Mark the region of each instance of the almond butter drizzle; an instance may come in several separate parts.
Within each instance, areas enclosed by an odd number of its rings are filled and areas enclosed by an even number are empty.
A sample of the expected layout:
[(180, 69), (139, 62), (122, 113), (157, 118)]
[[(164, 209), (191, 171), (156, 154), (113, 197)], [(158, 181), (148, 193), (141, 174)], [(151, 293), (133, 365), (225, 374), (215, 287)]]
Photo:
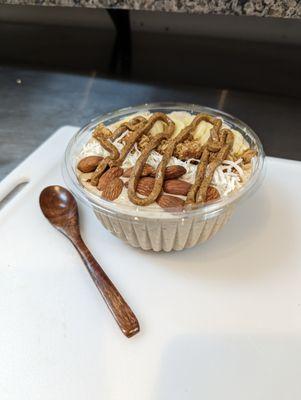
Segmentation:
[[(132, 170), (128, 185), (128, 196), (131, 202), (140, 206), (146, 206), (152, 204), (161, 195), (165, 175), (165, 171), (177, 145), (187, 139), (196, 129), (199, 124), (203, 121), (210, 122), (213, 126), (210, 132), (210, 136), (207, 142), (204, 146), (202, 155), (195, 176), (195, 180), (188, 193), (186, 198), (185, 205), (202, 204), (206, 203), (206, 194), (216, 169), (226, 158), (232, 148), (234, 140), (234, 136), (230, 129), (222, 129), (222, 120), (206, 114), (198, 114), (188, 126), (182, 129), (176, 137), (172, 138), (175, 127), (174, 122), (164, 113), (157, 112), (151, 115), (148, 120), (141, 116), (135, 117), (130, 121), (121, 124), (113, 133), (102, 124), (98, 125), (93, 134), (93, 135), (110, 154), (100, 162), (92, 176), (91, 180), (91, 184), (96, 186), (99, 179), (107, 167), (120, 167), (128, 154), (143, 135), (148, 133), (157, 121), (161, 121), (165, 123), (163, 131), (153, 136), (142, 152)], [(162, 140), (168, 140), (167, 145), (156, 171), (154, 186), (150, 194), (143, 198), (139, 197), (136, 192), (137, 185), (141, 177), (143, 169), (147, 161), (151, 151), (155, 150)], [(112, 142), (128, 129), (129, 133), (124, 146), (119, 152)]]
[(127, 122), (122, 123), (113, 133), (101, 123), (95, 129), (93, 133), (93, 137), (98, 140), (101, 144), (110, 154), (110, 155), (104, 158), (98, 165), (91, 178), (91, 183), (93, 186), (97, 186), (99, 179), (108, 167), (117, 166), (117, 164), (113, 165), (113, 161), (116, 161), (120, 156), (118, 149), (114, 146), (112, 142), (122, 135), (127, 130), (132, 132), (138, 130), (146, 124), (147, 120), (143, 116), (138, 116)]
[(222, 129), (218, 132), (219, 136), (219, 142), (216, 142), (216, 148), (220, 148), (217, 154), (214, 158), (213, 161), (209, 162), (211, 143), (212, 136), (211, 135), (213, 128), (210, 133), (210, 137), (205, 147), (199, 164), (197, 170), (194, 183), (191, 188), (187, 195), (185, 203), (186, 205), (193, 204), (204, 204), (206, 201), (206, 196), (207, 190), (210, 184), (216, 169), (226, 158), (232, 148), (234, 140), (234, 136), (230, 129)]
[[(156, 171), (155, 182), (154, 186), (151, 193), (147, 197), (143, 198), (137, 196), (136, 192), (136, 188), (139, 180), (141, 176), (144, 166), (152, 150), (153, 150), (160, 144), (163, 139), (169, 139), (172, 135), (175, 129), (175, 125), (173, 121), (163, 113), (160, 113), (160, 115), (157, 115), (156, 121), (161, 120), (167, 124), (163, 131), (153, 137), (149, 143), (142, 152), (135, 165), (132, 171), (129, 182), (128, 189), (128, 197), (133, 203), (141, 206), (145, 206), (150, 204), (154, 202), (160, 194), (162, 189), (164, 179), (164, 175), (166, 167), (170, 157), (165, 159), (163, 158), (158, 167)], [(168, 150), (167, 148), (166, 154)]]

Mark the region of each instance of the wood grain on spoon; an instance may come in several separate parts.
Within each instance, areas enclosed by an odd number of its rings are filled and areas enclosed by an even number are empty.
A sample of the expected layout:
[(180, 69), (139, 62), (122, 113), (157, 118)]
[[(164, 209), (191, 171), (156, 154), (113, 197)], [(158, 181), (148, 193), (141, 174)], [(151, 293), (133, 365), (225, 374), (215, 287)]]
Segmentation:
[(40, 193), (40, 206), (44, 215), (55, 228), (68, 237), (78, 251), (90, 274), (95, 284), (100, 292), (121, 330), (127, 337), (131, 337), (138, 333), (140, 329), (138, 321), (133, 312), (106, 274), (95, 259), (83, 241), (81, 236), (79, 227), (78, 210), (76, 202), (72, 194), (65, 188), (56, 185), (47, 187)]

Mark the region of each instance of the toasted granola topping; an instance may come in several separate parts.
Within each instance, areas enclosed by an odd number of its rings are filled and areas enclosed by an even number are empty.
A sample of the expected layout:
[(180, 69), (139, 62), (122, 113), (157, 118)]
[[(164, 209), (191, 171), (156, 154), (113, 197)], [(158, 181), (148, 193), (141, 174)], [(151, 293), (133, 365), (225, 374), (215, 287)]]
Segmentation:
[(179, 143), (176, 147), (174, 154), (174, 156), (184, 161), (192, 158), (197, 159), (201, 158), (202, 152), (203, 154), (204, 146), (199, 142), (201, 141), (194, 139), (196, 140), (187, 140), (182, 143)]

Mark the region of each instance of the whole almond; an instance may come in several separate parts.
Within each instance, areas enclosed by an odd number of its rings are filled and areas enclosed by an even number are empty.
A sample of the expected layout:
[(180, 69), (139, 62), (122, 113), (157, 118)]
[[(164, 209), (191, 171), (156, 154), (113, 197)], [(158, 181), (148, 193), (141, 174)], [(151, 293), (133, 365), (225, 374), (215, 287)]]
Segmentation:
[[(182, 166), (178, 165), (171, 165), (173, 166), (168, 166), (165, 171), (164, 179), (176, 179), (180, 177), (186, 173), (186, 169)], [(154, 177), (155, 177), (156, 172), (155, 172), (150, 175)]]
[(151, 165), (147, 164), (145, 164), (145, 165), (142, 172), (142, 177), (146, 176), (150, 176), (153, 172), (154, 173), (155, 170), (154, 169)]
[(206, 193), (206, 200), (207, 202), (219, 199), (220, 197), (220, 195), (217, 189), (211, 186), (209, 186)]
[(124, 170), (123, 175), (123, 177), (130, 177), (131, 173), (133, 169), (133, 167), (131, 167), (129, 168)]
[(177, 179), (169, 179), (171, 180), (166, 180), (163, 185), (163, 188), (164, 192), (171, 194), (186, 196), (191, 187), (191, 184), (185, 181)]
[(118, 198), (122, 191), (123, 187), (123, 181), (119, 178), (115, 177), (117, 178), (113, 178), (104, 189), (102, 193), (102, 198), (108, 200), (112, 201)]
[[(155, 172), (154, 168), (150, 165), (149, 164), (145, 164), (145, 165), (142, 172), (141, 176), (143, 177), (148, 176), (155, 173)], [(123, 174), (124, 177), (130, 177), (131, 173), (132, 173), (133, 167), (126, 169)]]
[(119, 167), (113, 167), (108, 170), (100, 177), (97, 187), (100, 190), (104, 190), (106, 187), (114, 178), (122, 176), (123, 172), (123, 169)]
[(181, 199), (177, 197), (163, 194), (158, 197), (156, 201), (159, 206), (164, 209), (172, 211), (182, 211), (184, 206), (184, 201)]
[(155, 179), (151, 177), (144, 177), (139, 180), (136, 188), (136, 192), (144, 196), (148, 196), (152, 191), (153, 187), (154, 187)]
[(79, 161), (77, 167), (81, 172), (85, 173), (94, 172), (100, 162), (101, 160), (102, 162), (103, 157), (97, 156), (87, 156)]

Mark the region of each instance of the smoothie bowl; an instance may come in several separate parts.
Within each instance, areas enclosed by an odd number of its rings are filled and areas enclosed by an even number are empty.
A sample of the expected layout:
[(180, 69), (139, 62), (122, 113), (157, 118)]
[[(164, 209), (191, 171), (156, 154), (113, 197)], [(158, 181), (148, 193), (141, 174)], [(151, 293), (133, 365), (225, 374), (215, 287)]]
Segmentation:
[(229, 219), (236, 205), (252, 191), (257, 188), (263, 174), (264, 155), (262, 146), (256, 134), (244, 123), (229, 115), (219, 111), (197, 105), (173, 103), (155, 103), (124, 109), (95, 118), (72, 138), (66, 149), (63, 172), (66, 184), (76, 197), (92, 208), (96, 216), (103, 226), (116, 236), (133, 246), (148, 250), (161, 251), (182, 250), (204, 242), (216, 234)]

